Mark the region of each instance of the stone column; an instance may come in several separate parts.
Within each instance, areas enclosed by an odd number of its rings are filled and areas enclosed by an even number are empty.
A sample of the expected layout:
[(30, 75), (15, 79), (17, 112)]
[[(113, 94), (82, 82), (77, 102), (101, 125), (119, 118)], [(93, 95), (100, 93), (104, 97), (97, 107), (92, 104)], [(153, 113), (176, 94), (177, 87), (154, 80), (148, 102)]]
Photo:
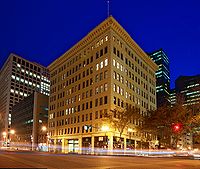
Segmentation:
[(79, 149), (78, 153), (81, 154), (82, 152), (82, 137), (83, 136), (79, 137)]
[(92, 134), (91, 141), (91, 154), (94, 154), (94, 136)]
[(55, 153), (57, 150), (57, 139), (54, 139), (54, 143), (53, 150)]
[(62, 148), (61, 152), (64, 153), (65, 153), (65, 139), (63, 137), (62, 142)]
[(113, 154), (113, 133), (109, 133), (111, 134), (108, 136), (109, 141), (108, 142), (108, 146), (109, 154)]
[(136, 150), (136, 148), (137, 144), (136, 146), (137, 142), (138, 141), (134, 140), (134, 145)]

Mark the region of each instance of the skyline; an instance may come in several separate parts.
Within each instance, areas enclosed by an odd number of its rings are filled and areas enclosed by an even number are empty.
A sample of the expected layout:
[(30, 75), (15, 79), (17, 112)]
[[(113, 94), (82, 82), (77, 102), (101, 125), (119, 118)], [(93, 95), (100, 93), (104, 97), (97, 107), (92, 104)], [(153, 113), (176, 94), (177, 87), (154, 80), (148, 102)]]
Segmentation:
[[(63, 54), (85, 36), (100, 23), (107, 18), (107, 7), (106, 0), (96, 0), (94, 4), (92, 0), (78, 1), (79, 5), (77, 7), (77, 1), (73, 2), (59, 1), (59, 3), (54, 1), (30, 1), (32, 2), (8, 0), (0, 2), (0, 18), (1, 22), (0, 33), (0, 68), (3, 65), (10, 53), (14, 53), (28, 60), (47, 66)], [(146, 0), (138, 2), (133, 2), (128, 0), (122, 1), (110, 1), (110, 8), (111, 14), (123, 27), (143, 50), (148, 53), (161, 48), (166, 52), (170, 60), (171, 87), (174, 87), (174, 81), (181, 75), (194, 75), (199, 74), (198, 67), (200, 52), (197, 47), (200, 45), (200, 23), (197, 22), (200, 18), (198, 11), (199, 2), (192, 0), (189, 5), (186, 0), (173, 2), (172, 0), (166, 1), (161, 4), (156, 0), (150, 2)]]

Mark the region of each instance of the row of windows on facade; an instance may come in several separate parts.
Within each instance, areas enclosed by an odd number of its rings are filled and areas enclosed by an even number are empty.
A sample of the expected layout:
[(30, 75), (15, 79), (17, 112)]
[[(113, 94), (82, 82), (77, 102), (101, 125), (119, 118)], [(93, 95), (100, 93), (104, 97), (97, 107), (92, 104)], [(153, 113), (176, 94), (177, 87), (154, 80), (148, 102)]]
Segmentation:
[[(64, 68), (66, 69), (70, 69), (60, 77), (63, 77), (61, 78), (62, 80), (71, 75), (74, 73), (75, 73), (80, 70), (82, 69), (80, 68), (84, 68), (88, 65), (94, 61), (94, 59), (92, 55), (91, 57), (86, 59), (81, 63), (78, 64), (78, 62), (73, 68), (69, 67)], [(102, 50), (96, 52), (96, 59), (97, 59), (104, 55), (105, 54), (107, 54), (108, 50), (107, 45), (104, 49), (100, 49)], [(55, 73), (53, 73), (52, 76), (53, 77), (57, 74)], [(59, 81), (60, 81), (59, 77), (58, 80)]]
[(28, 76), (29, 78), (33, 78), (32, 77), (38, 80), (39, 78), (39, 80), (41, 79), (47, 82), (49, 82), (49, 77), (48, 72), (44, 74), (46, 74), (46, 76), (45, 76), (40, 72), (33, 71), (25, 68), (19, 64), (17, 63), (13, 65), (12, 70), (13, 73), (17, 73), (21, 75), (26, 75), (26, 77)]
[[(90, 132), (90, 133), (92, 132), (96, 132), (101, 131), (100, 128), (100, 126), (99, 128), (97, 123), (95, 126), (90, 128), (87, 130), (85, 130), (85, 126), (82, 126), (82, 130), (81, 132), (80, 129), (81, 127), (74, 127), (62, 129), (54, 130), (50, 131), (49, 134), (51, 136), (59, 135), (74, 134), (78, 134), (82, 133), (82, 134)], [(138, 132), (131, 132), (131, 133), (127, 131), (127, 133), (125, 133), (130, 135), (128, 136), (132, 136), (141, 137), (142, 135), (142, 133)], [(144, 136), (146, 138), (148, 137), (146, 133)], [(153, 136), (152, 136), (152, 137), (156, 138)]]
[(14, 55), (13, 59), (15, 66), (17, 62), (19, 64), (21, 65), (23, 65), (21, 66), (25, 68), (25, 66), (27, 70), (29, 68), (32, 69), (34, 71), (41, 72), (41, 68), (37, 66), (33, 65), (33, 64), (26, 61), (21, 58), (19, 58), (15, 56)]
[(34, 90), (39, 91), (44, 94), (47, 95), (49, 95), (49, 89), (50, 91), (49, 87), (50, 88), (49, 84), (46, 84), (42, 82), (41, 82), (40, 86), (37, 82), (37, 86), (36, 84), (29, 81), (23, 79), (19, 79), (17, 76), (15, 81), (13, 78), (15, 77), (12, 77), (11, 82), (11, 93), (19, 94), (22, 95), (21, 93), (23, 92), (27, 94), (24, 94), (25, 98), (28, 94), (27, 90), (28, 91), (32, 91)]
[[(78, 101), (84, 100), (86, 97), (86, 99), (92, 96), (92, 89), (88, 91), (82, 93), (82, 95), (80, 94), (74, 96), (70, 98), (66, 98), (66, 104), (64, 105), (67, 105), (75, 103)], [(108, 86), (106, 82), (105, 84), (99, 86), (95, 88), (95, 94), (103, 93), (104, 92), (108, 90)], [(55, 99), (53, 98), (55, 97), (50, 97), (50, 102), (52, 102), (52, 98)], [(52, 105), (50, 105), (50, 110), (53, 110)]]
[[(118, 106), (124, 108), (126, 108), (128, 106), (128, 102), (127, 104), (123, 99), (117, 98), (115, 95), (113, 98), (113, 103)], [(134, 100), (135, 101), (131, 100), (131, 96), (130, 99), (129, 97), (130, 101), (133, 101), (135, 104), (140, 105), (143, 107), (148, 110), (149, 108), (149, 104), (139, 98), (136, 97)], [(155, 107), (150, 105), (150, 110), (154, 110), (155, 108)]]
[[(148, 71), (148, 67), (144, 64), (142, 60), (140, 60), (137, 56), (133, 54), (134, 53), (130, 51), (132, 50), (129, 50), (126, 46), (124, 47), (123, 43), (118, 39), (113, 36), (113, 38), (112, 38), (115, 43), (116, 41), (116, 44), (120, 46), (122, 49), (124, 48), (127, 55), (131, 57), (131, 58), (135, 60), (136, 64), (137, 62), (139, 66), (140, 65), (144, 70)], [(119, 50), (116, 49), (116, 47), (113, 48), (113, 53), (123, 60), (124, 60), (123, 53), (120, 54)], [(153, 72), (154, 71), (149, 70), (149, 72), (153, 77), (155, 76)], [(128, 59), (126, 57), (125, 61), (127, 59), (126, 63), (127, 62), (128, 64)]]
[[(93, 102), (91, 101), (89, 102), (84, 103), (82, 104), (82, 108), (81, 110), (81, 105), (70, 107), (72, 108), (67, 108), (66, 110), (66, 114), (69, 114), (82, 111), (86, 109), (86, 110), (93, 107)], [(95, 107), (101, 106), (107, 104), (108, 104), (108, 96), (103, 96), (105, 97), (102, 97), (95, 99), (94, 103)], [(64, 105), (64, 100), (63, 102), (57, 103), (57, 108), (65, 106)], [(50, 110), (54, 110), (56, 109), (56, 105), (54, 104), (53, 103), (50, 107)]]
[[(23, 85), (27, 86), (30, 86), (31, 88), (34, 87), (40, 88), (40, 82), (37, 82), (33, 81), (30, 79), (25, 78), (25, 79), (17, 77), (16, 78), (13, 74), (12, 77), (11, 81), (15, 83), (21, 84), (21, 86), (25, 86)], [(28, 80), (25, 80), (26, 79)]]
[[(57, 126), (60, 127), (58, 126), (63, 126), (73, 124), (85, 122), (93, 120), (93, 113), (88, 113), (90, 114), (84, 114), (81, 116), (77, 115), (79, 116), (70, 117), (68, 118), (55, 121), (49, 122), (49, 128), (53, 128)], [(106, 117), (108, 117), (108, 113), (107, 109), (103, 109), (105, 110), (96, 111), (95, 114), (95, 119), (100, 119)], [(136, 119), (133, 117), (132, 117), (129, 122), (132, 124), (139, 125), (139, 126), (143, 125), (143, 121), (138, 119)], [(141, 115), (143, 116), (147, 116), (145, 115), (147, 114), (142, 111)], [(115, 114), (113, 114), (114, 119), (115, 118), (120, 118)], [(81, 117), (83, 118), (80, 118)]]
[[(124, 68), (123, 64), (121, 64), (114, 59), (113, 60), (113, 66), (120, 70), (121, 72), (125, 72), (126, 76), (133, 80), (134, 80), (134, 74), (126, 68)], [(146, 74), (141, 71), (136, 66), (135, 69), (136, 67), (135, 72), (139, 75), (146, 81), (148, 81), (148, 78)], [(151, 83), (154, 87), (155, 86), (155, 82), (150, 78), (149, 79), (150, 85)], [(139, 79), (140, 78), (135, 75), (135, 79), (136, 83), (138, 78)], [(138, 84), (140, 81), (141, 80), (138, 80)]]
[[(140, 105), (140, 103), (142, 103), (142, 107), (147, 108), (148, 108), (148, 104), (143, 100), (139, 98), (134, 96), (135, 95), (128, 92), (125, 92), (125, 98), (128, 99), (133, 102)], [(115, 84), (114, 83), (113, 90), (113, 91), (123, 96), (124, 96), (124, 92), (123, 88), (122, 88), (119, 86)], [(121, 107), (123, 107), (123, 104), (121, 104)], [(152, 102), (152, 103), (156, 104), (153, 102)], [(148, 100), (148, 95), (147, 98)], [(124, 102), (123, 100), (122, 103)], [(151, 102), (151, 99), (150, 100)]]
[[(58, 90), (65, 88), (69, 85), (77, 81), (78, 80), (80, 80), (80, 74), (77, 76), (73, 77), (65, 82), (59, 85), (58, 86)], [(95, 76), (95, 82), (98, 82), (102, 80), (107, 78), (108, 76), (108, 72), (107, 70), (105, 71), (100, 73)], [(81, 84), (77, 84), (79, 85), (74, 85), (76, 86), (72, 87), (66, 91), (67, 96), (68, 95), (72, 94), (77, 91), (81, 89)], [(55, 93), (57, 88), (56, 85), (55, 87), (51, 87), (51, 94)], [(89, 80), (86, 80), (86, 86), (87, 88), (89, 84)], [(90, 78), (90, 85), (93, 84), (92, 78)], [(54, 99), (50, 98), (50, 101), (53, 101)], [(51, 96), (53, 97), (55, 98), (55, 96)], [(85, 85), (84, 83), (83, 86)]]
[[(126, 79), (125, 83), (128, 88), (134, 91), (138, 94), (140, 95), (140, 89), (142, 94), (143, 92), (140, 88), (135, 86), (134, 88), (134, 84), (133, 84), (127, 80)], [(114, 70), (113, 77), (113, 78), (122, 83), (123, 85), (124, 83), (124, 78), (120, 73), (116, 73)], [(148, 88), (147, 84), (143, 83), (143, 81), (141, 81), (141, 84), (144, 89), (148, 90)], [(154, 96), (156, 92), (155, 91), (153, 88), (152, 89), (150, 85), (150, 91)], [(137, 81), (139, 86), (140, 84), (140, 80), (138, 77), (138, 81), (136, 77), (136, 83)]]
[[(129, 58), (124, 57), (123, 53), (118, 50), (114, 47), (113, 48), (113, 53), (119, 58), (120, 58), (123, 62), (124, 63), (134, 70), (134, 63), (132, 62), (128, 59)], [(139, 64), (137, 65), (140, 65), (141, 67), (142, 68), (147, 71), (147, 66), (144, 66), (144, 64), (142, 64), (142, 62), (139, 62), (139, 58), (138, 61), (137, 63), (137, 60), (137, 59), (135, 60), (136, 62), (134, 62)], [(137, 70), (137, 66), (135, 66), (135, 72)], [(139, 63), (141, 63), (141, 65), (140, 64)]]
[[(59, 126), (64, 125), (77, 123), (87, 121), (92, 120), (92, 113), (88, 114), (90, 115), (86, 114), (84, 115), (83, 113), (82, 118), (81, 122), (80, 120), (80, 115), (75, 116), (70, 118), (70, 117), (66, 119), (65, 118), (65, 123), (64, 120), (64, 119), (58, 121), (60, 122), (57, 122), (57, 126)], [(103, 109), (105, 110), (96, 111), (95, 114), (95, 119), (104, 118), (102, 117), (107, 117), (108, 114), (107, 109)], [(57, 114), (57, 117), (61, 117), (65, 116), (64, 110), (63, 110), (58, 112), (56, 113), (58, 114), (54, 113), (49, 114), (49, 118), (50, 120), (55, 118)], [(51, 122), (49, 122), (49, 127), (55, 127), (55, 121)], [(66, 112), (66, 116), (68, 113), (69, 112)]]
[[(76, 62), (80, 60), (82, 57), (83, 55), (84, 57), (89, 54), (90, 54), (91, 51), (95, 49), (93, 48), (97, 48), (103, 45), (104, 42), (108, 41), (108, 35), (104, 35), (106, 36), (100, 38), (100, 40), (96, 41), (96, 43), (86, 49), (85, 49), (79, 54), (73, 57), (65, 64), (60, 67), (51, 74), (51, 77), (55, 76), (56, 74), (61, 72), (65, 70), (67, 68), (71, 66), (76, 63), (77, 66), (77, 63)], [(104, 49), (104, 53), (105, 55), (108, 51), (107, 45)], [(99, 55), (103, 55), (103, 49), (99, 50), (101, 51), (97, 51), (101, 54)], [(87, 58), (87, 62), (89, 65), (89, 61)], [(93, 61), (93, 57), (92, 59), (91, 63)]]
[[(68, 87), (66, 86), (70, 85), (79, 80), (81, 80), (81, 75), (79, 72), (79, 75), (74, 76), (76, 77), (73, 77), (66, 81), (66, 83), (64, 83), (58, 86), (58, 90), (61, 89), (63, 88), (61, 87)], [(98, 64), (96, 64), (96, 70), (102, 69), (105, 65), (105, 68), (108, 64), (108, 60), (107, 58), (103, 61), (102, 61)], [(93, 69), (94, 68), (90, 67), (91, 68), (86, 70), (86, 74), (85, 76), (85, 71), (83, 71), (82, 75), (82, 79), (83, 78), (90, 75), (91, 74), (93, 73)], [(54, 84), (56, 84), (56, 79), (53, 79), (51, 85), (52, 83), (51, 92), (52, 93), (56, 92), (56, 87), (53, 87)], [(90, 74), (89, 73), (90, 71)]]

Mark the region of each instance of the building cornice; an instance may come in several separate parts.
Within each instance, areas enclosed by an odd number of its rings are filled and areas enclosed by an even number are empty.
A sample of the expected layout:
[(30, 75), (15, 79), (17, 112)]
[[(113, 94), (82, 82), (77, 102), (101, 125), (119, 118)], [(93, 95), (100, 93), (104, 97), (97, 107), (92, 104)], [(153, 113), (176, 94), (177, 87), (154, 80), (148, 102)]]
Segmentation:
[[(69, 57), (74, 56), (78, 52), (85, 47), (94, 40), (95, 37), (97, 37), (106, 31), (106, 30), (111, 29), (113, 30), (120, 35), (121, 38), (130, 45), (130, 46), (143, 60), (150, 65), (150, 66), (155, 72), (158, 68), (158, 67), (148, 56), (131, 37), (119, 23), (111, 16), (105, 20), (97, 26), (90, 32), (81, 40), (77, 43), (71, 48), (61, 56), (49, 65), (48, 67), (50, 71), (56, 68), (59, 65), (66, 61), (64, 60), (71, 58)], [(68, 56), (67, 58), (65, 57)]]

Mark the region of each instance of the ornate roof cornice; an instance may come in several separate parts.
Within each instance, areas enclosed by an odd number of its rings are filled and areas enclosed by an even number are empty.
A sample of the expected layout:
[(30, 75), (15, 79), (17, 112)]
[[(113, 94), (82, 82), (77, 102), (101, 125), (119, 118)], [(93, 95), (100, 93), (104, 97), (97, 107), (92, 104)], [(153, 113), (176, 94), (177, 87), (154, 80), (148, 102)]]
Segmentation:
[(58, 66), (58, 64), (62, 64), (66, 59), (66, 56), (68, 56), (67, 59), (76, 54), (82, 49), (84, 48), (90, 43), (97, 37), (103, 33), (107, 30), (110, 29), (114, 30), (124, 41), (128, 43), (131, 48), (141, 57), (142, 57), (144, 61), (150, 65), (153, 70), (157, 70), (157, 66), (148, 56), (131, 37), (119, 23), (111, 16), (109, 17), (97, 26), (90, 32), (81, 40), (77, 43), (71, 48), (61, 56), (49, 65), (48, 67), (50, 71)]

